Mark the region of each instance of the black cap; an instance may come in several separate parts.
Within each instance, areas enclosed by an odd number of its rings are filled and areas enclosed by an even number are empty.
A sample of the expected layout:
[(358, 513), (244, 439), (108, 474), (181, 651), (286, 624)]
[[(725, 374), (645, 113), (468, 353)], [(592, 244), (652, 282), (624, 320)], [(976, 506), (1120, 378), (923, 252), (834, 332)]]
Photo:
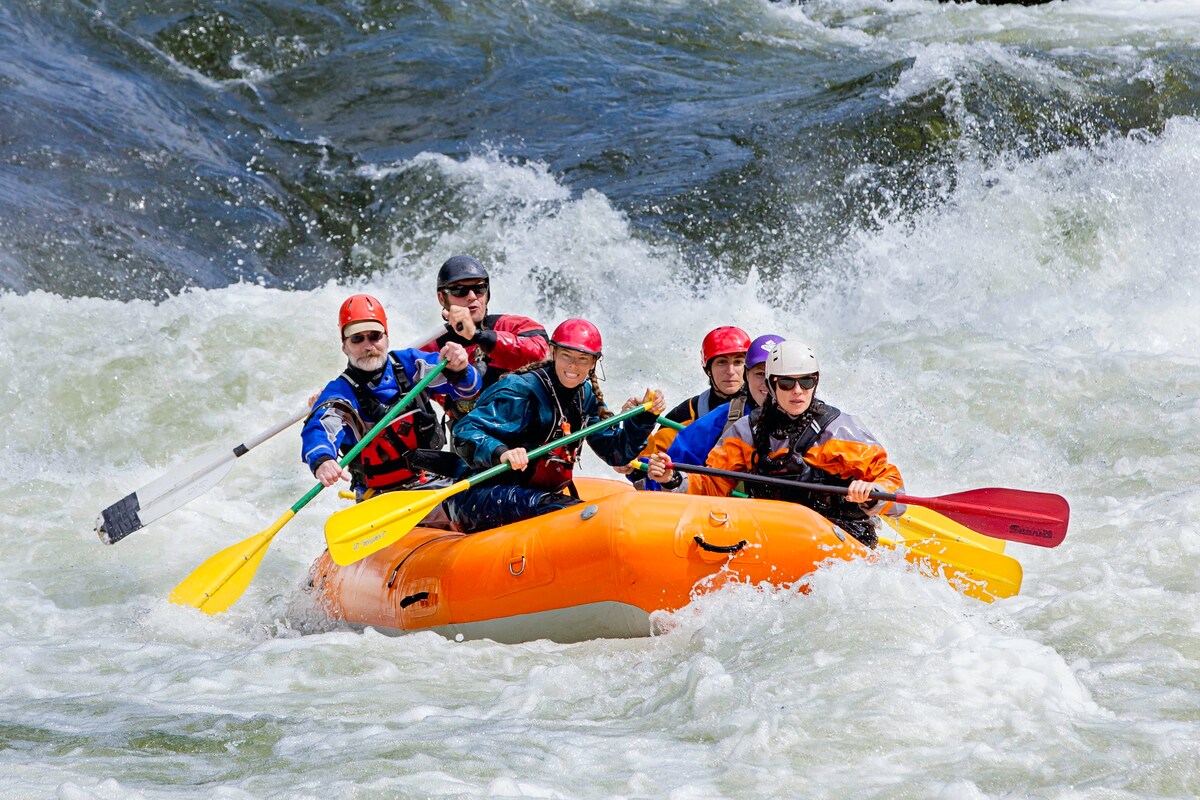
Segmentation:
[(470, 255), (456, 255), (445, 261), (439, 270), (437, 277), (437, 288), (440, 290), (451, 284), (467, 280), (477, 279), (488, 280), (489, 276), (487, 271), (479, 261)]

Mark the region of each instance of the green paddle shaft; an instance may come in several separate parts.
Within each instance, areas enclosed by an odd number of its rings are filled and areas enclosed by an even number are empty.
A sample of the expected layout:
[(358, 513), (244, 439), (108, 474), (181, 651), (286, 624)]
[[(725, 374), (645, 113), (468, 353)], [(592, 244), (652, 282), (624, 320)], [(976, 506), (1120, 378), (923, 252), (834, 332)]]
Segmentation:
[[(527, 452), (528, 459), (532, 461), (566, 444), (570, 444), (593, 434), (599, 430), (616, 425), (623, 421), (648, 411), (652, 405), (652, 401), (648, 401), (625, 411), (542, 445)], [(469, 486), (473, 487), (503, 473), (512, 467), (507, 463), (501, 463), (470, 477), (467, 481)]]
[(664, 415), (660, 415), (656, 418), (658, 423), (663, 426), (678, 431), (682, 431), (686, 426), (680, 423), (670, 419)]

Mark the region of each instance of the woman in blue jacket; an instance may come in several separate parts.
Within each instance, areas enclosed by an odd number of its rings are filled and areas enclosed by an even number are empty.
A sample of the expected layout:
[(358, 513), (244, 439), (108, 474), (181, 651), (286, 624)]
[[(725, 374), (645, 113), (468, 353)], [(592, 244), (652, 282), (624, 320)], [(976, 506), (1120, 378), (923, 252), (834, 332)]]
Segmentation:
[[(551, 359), (505, 377), (482, 394), (473, 409), (455, 427), (454, 448), (475, 471), (506, 463), (513, 468), (495, 479), (458, 494), (449, 501), (451, 516), (463, 531), (472, 532), (504, 525), (576, 504), (572, 482), (573, 469), (581, 451), (582, 441), (566, 445), (531, 463), (526, 452), (610, 416), (596, 381), (595, 368), (603, 353), (599, 330), (587, 320), (569, 319), (560, 324), (551, 335)], [(666, 403), (661, 392), (647, 392), (642, 402), (653, 401), (650, 411), (590, 435), (585, 440), (604, 461), (613, 466), (626, 464), (641, 451)], [(635, 399), (628, 400), (623, 410), (640, 403)]]

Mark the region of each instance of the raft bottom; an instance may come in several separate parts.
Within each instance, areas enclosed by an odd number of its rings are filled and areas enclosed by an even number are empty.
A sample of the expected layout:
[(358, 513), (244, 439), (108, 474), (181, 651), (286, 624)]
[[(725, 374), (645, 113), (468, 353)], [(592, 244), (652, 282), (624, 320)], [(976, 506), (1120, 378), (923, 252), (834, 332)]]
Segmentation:
[(499, 643), (512, 644), (544, 639), (562, 643), (572, 643), (601, 638), (638, 638), (652, 635), (650, 616), (644, 609), (614, 601), (599, 602), (487, 620), (408, 630), (371, 626), (388, 635), (402, 635), (420, 630), (430, 630), (455, 641), (488, 639)]

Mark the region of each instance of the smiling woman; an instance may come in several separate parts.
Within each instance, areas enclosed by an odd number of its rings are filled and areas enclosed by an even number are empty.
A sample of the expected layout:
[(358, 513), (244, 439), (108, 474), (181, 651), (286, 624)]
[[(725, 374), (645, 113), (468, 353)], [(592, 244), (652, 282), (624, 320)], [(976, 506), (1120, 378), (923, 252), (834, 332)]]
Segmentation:
[(597, 356), (584, 353), (572, 353), (568, 348), (556, 347), (554, 351), (554, 360), (556, 376), (565, 387), (571, 389), (575, 388), (588, 378), (598, 362)]
[[(452, 500), (452, 517), (463, 530), (470, 532), (498, 527), (579, 503), (572, 480), (583, 442), (556, 447), (530, 466), (528, 449), (549, 444), (610, 416), (595, 378), (596, 368), (603, 355), (601, 334), (594, 324), (584, 319), (567, 319), (551, 335), (551, 359), (512, 375), (485, 392), (473, 410), (455, 427), (455, 449), (473, 468), (484, 469), (499, 465), (511, 466), (501, 482), (475, 487)], [(630, 397), (622, 411), (647, 402), (652, 413), (640, 415), (587, 436), (585, 440), (604, 461), (613, 466), (623, 466), (633, 459), (645, 444), (657, 416), (666, 408), (662, 393), (647, 391), (641, 401)]]

